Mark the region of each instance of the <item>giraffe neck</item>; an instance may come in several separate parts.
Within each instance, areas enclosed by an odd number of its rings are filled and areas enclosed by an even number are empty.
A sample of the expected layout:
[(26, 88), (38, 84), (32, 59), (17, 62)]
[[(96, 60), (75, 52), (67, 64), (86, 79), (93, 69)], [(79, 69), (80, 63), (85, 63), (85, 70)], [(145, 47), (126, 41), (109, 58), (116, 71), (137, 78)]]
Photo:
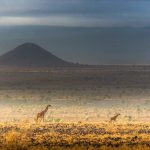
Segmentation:
[(120, 116), (118, 115), (117, 113), (116, 117)]
[(48, 110), (48, 106), (47, 106), (44, 111), (46, 113)]

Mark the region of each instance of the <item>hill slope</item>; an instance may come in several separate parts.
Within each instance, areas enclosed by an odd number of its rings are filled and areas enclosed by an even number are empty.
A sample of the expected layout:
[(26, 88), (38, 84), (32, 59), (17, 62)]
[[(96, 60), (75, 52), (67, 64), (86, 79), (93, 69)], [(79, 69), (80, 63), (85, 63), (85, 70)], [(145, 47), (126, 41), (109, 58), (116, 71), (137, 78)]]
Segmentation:
[(25, 67), (41, 67), (58, 66), (69, 66), (74, 64), (72, 63), (70, 63), (63, 60), (57, 57), (51, 53), (47, 51), (41, 47), (33, 43), (26, 43), (19, 46), (12, 50), (1, 56), (0, 57), (0, 65), (5, 66)]

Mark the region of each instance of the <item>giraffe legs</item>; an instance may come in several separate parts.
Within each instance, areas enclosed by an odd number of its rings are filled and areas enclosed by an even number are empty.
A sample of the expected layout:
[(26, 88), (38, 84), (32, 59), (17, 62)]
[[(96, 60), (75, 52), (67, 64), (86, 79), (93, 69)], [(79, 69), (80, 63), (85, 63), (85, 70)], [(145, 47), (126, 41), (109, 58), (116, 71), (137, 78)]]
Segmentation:
[(44, 117), (42, 117), (42, 121), (44, 122)]
[(37, 117), (35, 120), (35, 121), (37, 124), (41, 122), (45, 122), (44, 116), (40, 116), (42, 117)]

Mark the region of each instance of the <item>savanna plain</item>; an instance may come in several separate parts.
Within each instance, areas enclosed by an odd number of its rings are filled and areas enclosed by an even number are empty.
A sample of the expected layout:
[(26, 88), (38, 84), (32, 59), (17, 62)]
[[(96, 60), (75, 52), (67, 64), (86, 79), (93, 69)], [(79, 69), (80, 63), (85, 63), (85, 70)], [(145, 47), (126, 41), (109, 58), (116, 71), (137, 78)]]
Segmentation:
[[(13, 69), (5, 68), (0, 69), (0, 149), (37, 150), (107, 150), (150, 150), (150, 66), (79, 66), (77, 67), (70, 67), (36, 68)], [(45, 109), (47, 105), (51, 105), (45, 114), (44, 120), (36, 121), (37, 114)], [(118, 116), (114, 119), (112, 118)]]

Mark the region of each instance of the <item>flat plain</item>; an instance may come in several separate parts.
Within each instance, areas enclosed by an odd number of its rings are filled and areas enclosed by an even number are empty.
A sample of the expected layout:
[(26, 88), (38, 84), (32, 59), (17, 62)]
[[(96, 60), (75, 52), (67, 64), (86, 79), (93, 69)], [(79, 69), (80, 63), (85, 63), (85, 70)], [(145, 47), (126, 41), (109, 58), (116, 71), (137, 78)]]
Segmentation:
[[(149, 143), (150, 139), (149, 135), (150, 127), (150, 66), (82, 66), (80, 67), (63, 67), (38, 69), (34, 68), (15, 69), (3, 68), (0, 71), (0, 124), (1, 139), (0, 142), (1, 149), (82, 149), (129, 149), (150, 149)], [(49, 104), (53, 105), (48, 111), (43, 122), (36, 124), (35, 120), (37, 113), (43, 110)], [(111, 117), (118, 113), (120, 113), (120, 115), (115, 122), (109, 123)]]

